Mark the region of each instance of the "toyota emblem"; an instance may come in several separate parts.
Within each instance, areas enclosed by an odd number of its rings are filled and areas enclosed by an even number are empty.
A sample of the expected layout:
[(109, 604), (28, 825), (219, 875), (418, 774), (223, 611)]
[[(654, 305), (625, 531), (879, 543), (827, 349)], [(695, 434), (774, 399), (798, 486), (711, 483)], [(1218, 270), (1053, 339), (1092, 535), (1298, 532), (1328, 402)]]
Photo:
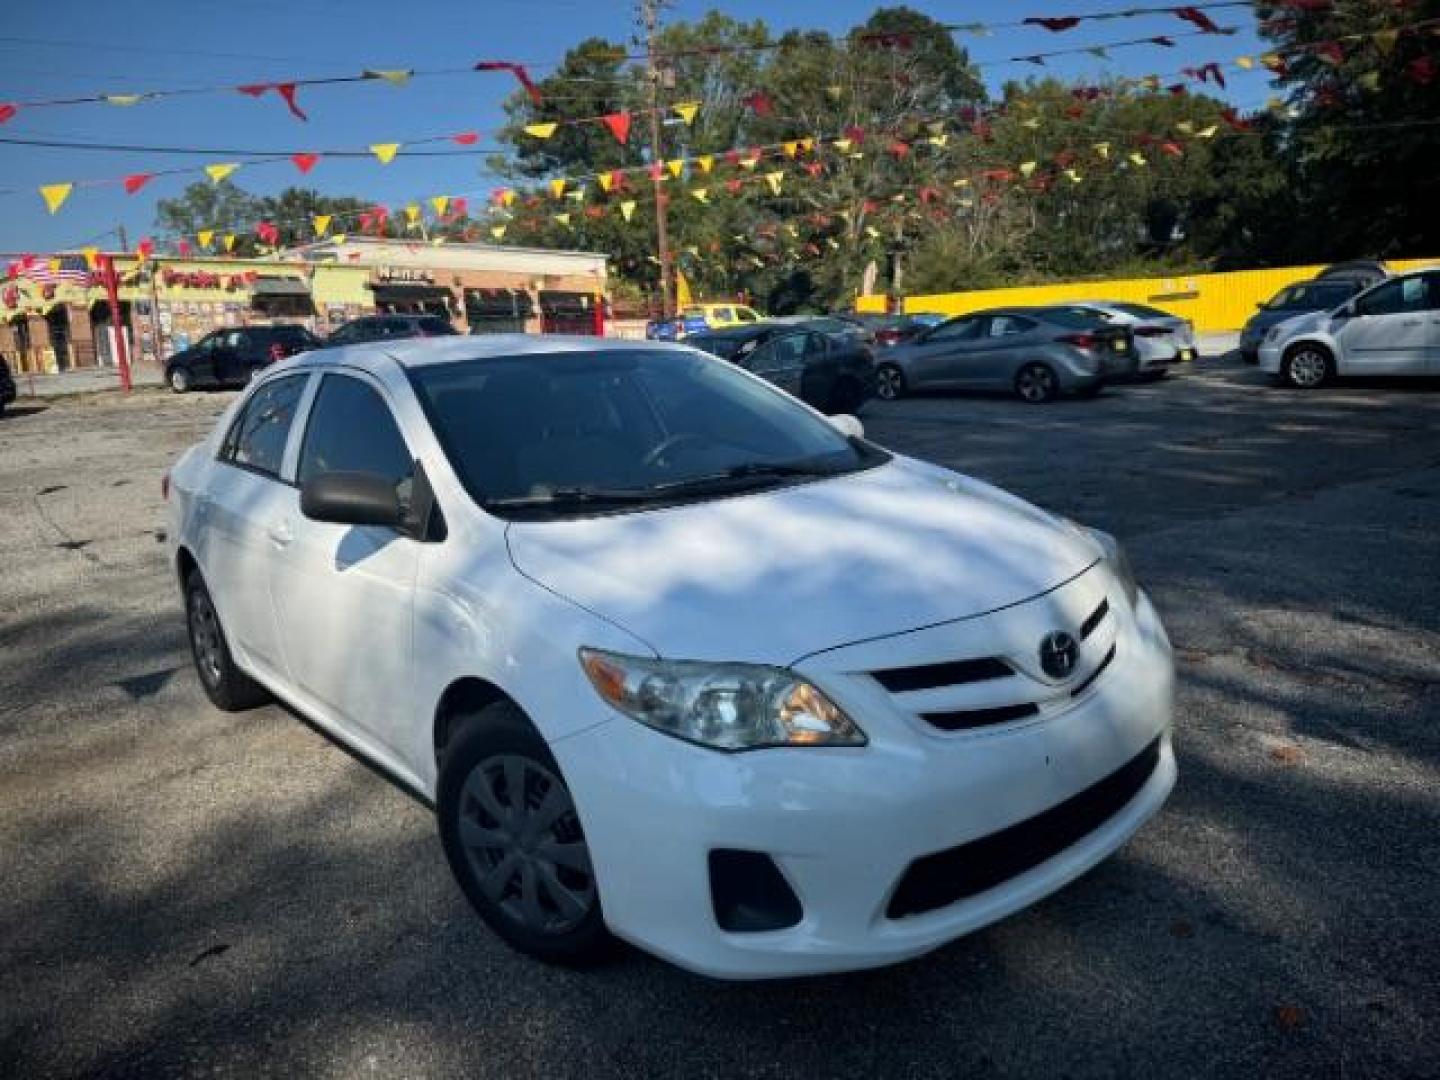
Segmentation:
[(1041, 667), (1047, 675), (1056, 680), (1064, 680), (1072, 674), (1078, 661), (1079, 644), (1069, 632), (1057, 631), (1049, 634), (1040, 642), (1039, 653)]

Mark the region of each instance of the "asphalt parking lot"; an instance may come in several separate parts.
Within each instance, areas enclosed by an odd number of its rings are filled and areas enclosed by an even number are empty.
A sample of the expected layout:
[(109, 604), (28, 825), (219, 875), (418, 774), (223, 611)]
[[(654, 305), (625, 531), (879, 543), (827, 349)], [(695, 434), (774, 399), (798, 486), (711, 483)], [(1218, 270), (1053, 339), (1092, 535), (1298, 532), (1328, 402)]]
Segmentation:
[(1382, 384), (1300, 393), (1269, 389), (1253, 369), (1209, 360), (1161, 384), (1113, 389), (1096, 400), (1032, 407), (999, 398), (933, 397), (868, 406), (864, 420), (877, 442), (993, 480), (1049, 508), (1119, 534), (1164, 615), (1177, 649), (1179, 785), (1166, 810), (1113, 859), (1039, 906), (909, 965), (837, 978), (758, 984), (711, 983), (632, 952), (590, 974), (549, 969), (511, 953), (472, 916), (446, 869), (429, 812), (278, 706), (230, 716), (209, 707), (190, 669), (177, 591), (157, 539), (164, 465), (211, 424), (230, 395), (99, 397), (21, 405), (0, 430), (0, 1075), (613, 1076), (1437, 1076), (1440, 991), (1440, 386)]

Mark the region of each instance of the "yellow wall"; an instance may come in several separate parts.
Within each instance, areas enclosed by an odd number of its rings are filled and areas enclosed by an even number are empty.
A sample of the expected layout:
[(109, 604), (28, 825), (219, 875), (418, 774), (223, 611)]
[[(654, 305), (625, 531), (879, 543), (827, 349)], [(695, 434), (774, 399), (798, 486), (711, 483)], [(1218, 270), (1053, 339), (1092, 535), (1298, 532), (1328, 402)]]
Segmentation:
[[(917, 313), (930, 312), (957, 315), (990, 307), (1038, 305), (1100, 299), (1145, 303), (1190, 319), (1199, 333), (1237, 330), (1255, 313), (1257, 303), (1268, 299), (1285, 286), (1310, 278), (1325, 268), (1321, 265), (1220, 273), (1178, 275), (1164, 278), (1096, 280), (905, 297), (904, 310)], [(1439, 263), (1440, 259), (1391, 261), (1386, 264), (1393, 273)], [(856, 303), (857, 311), (885, 311), (884, 296), (861, 296)]]

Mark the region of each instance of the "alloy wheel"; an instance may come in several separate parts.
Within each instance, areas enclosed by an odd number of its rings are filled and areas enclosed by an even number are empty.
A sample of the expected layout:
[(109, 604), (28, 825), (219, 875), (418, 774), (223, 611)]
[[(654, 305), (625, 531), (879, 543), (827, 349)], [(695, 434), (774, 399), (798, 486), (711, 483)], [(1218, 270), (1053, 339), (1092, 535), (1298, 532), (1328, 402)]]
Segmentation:
[(193, 652), (199, 673), (208, 686), (213, 689), (219, 685), (222, 675), (222, 638), (217, 616), (210, 600), (203, 590), (197, 590), (190, 596), (189, 625)]
[(1022, 369), (1017, 377), (1016, 384), (1017, 392), (1022, 399), (1028, 402), (1043, 402), (1055, 396), (1057, 388), (1054, 374), (1046, 367), (1039, 365), (1031, 365)]
[(892, 401), (898, 399), (902, 395), (904, 384), (904, 378), (900, 370), (892, 365), (881, 366), (877, 373), (876, 394), (883, 400)]
[(1291, 380), (1296, 386), (1303, 388), (1313, 388), (1323, 384), (1328, 374), (1328, 358), (1316, 349), (1308, 348), (1299, 350), (1290, 358), (1289, 369)]
[(596, 905), (595, 882), (587, 847), (571, 796), (560, 778), (543, 764), (519, 754), (504, 754), (482, 759), (465, 780), (460, 800), (458, 833), (465, 855), (485, 896), (519, 926), (538, 934), (557, 935), (575, 929)]

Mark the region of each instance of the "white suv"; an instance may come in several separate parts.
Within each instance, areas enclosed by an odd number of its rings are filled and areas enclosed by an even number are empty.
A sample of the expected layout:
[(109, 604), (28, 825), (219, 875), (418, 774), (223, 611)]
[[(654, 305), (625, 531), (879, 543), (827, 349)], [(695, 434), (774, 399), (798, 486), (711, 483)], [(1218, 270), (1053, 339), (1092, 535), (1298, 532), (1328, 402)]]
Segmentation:
[(363, 346), (310, 353), (269, 370), (169, 475), (170, 535), (200, 679), (214, 704), (234, 710), (277, 696), (435, 804), (444, 849), (463, 891), (493, 929), (516, 947), (552, 961), (583, 962), (603, 952), (608, 931), (692, 970), (730, 978), (790, 975), (873, 966), (917, 955), (1038, 900), (1110, 854), (1158, 810), (1173, 785), (1171, 646), (1116, 543), (964, 476), (888, 453), (860, 438), (853, 417), (827, 419), (750, 374), (683, 346), (503, 336)]
[(1388, 278), (1329, 311), (1312, 312), (1281, 322), (1269, 330), (1259, 350), (1259, 369), (1298, 389), (1313, 389), (1339, 376), (1440, 375), (1440, 269), (1431, 268)]

